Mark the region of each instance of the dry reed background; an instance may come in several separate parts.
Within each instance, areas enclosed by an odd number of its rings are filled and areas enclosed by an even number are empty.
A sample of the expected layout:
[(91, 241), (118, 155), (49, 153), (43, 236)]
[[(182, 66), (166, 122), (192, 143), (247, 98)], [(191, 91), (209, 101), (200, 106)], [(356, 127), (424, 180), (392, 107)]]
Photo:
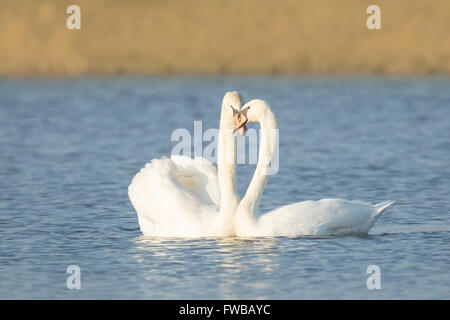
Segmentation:
[[(128, 0), (0, 0), (0, 75), (46, 75), (117, 74), (125, 73), (142, 74), (314, 74), (359, 73), (410, 74), (450, 73), (450, 0), (279, 0)], [(382, 30), (367, 30), (366, 25), (366, 9), (371, 3), (381, 6)], [(66, 9), (69, 4), (78, 4), (82, 11), (82, 30), (68, 30), (65, 23), (68, 16)]]

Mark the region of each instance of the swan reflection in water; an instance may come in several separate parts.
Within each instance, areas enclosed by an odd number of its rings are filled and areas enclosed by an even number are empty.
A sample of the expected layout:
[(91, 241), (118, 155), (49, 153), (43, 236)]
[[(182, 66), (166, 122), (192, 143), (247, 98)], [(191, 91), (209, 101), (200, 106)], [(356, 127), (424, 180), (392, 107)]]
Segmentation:
[[(187, 283), (192, 284), (192, 288), (203, 288), (202, 283), (215, 283), (215, 296), (224, 299), (238, 299), (235, 293), (239, 293), (241, 298), (242, 293), (258, 290), (263, 293), (270, 290), (269, 283), (260, 280), (273, 276), (279, 267), (280, 256), (285, 252), (279, 238), (210, 238), (196, 239), (170, 238), (160, 238), (141, 236), (135, 239), (134, 257), (141, 268), (141, 272), (138, 276), (145, 280), (145, 287), (156, 293), (152, 290), (158, 290), (158, 297), (171, 297), (170, 291), (188, 287)], [(193, 297), (206, 297), (200, 292), (193, 292)], [(300, 250), (303, 245), (299, 241), (296, 249)], [(261, 295), (253, 298), (263, 299), (268, 297)]]

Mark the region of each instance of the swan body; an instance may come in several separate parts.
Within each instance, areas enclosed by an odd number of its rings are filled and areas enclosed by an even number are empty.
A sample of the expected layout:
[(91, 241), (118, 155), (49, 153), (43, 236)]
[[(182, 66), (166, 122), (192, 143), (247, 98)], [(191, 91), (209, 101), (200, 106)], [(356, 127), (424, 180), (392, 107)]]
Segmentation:
[(366, 234), (381, 214), (389, 207), (396, 202), (388, 201), (374, 205), (358, 201), (352, 201), (340, 199), (324, 199), (317, 201), (305, 201), (284, 206), (267, 213), (256, 219), (254, 212), (258, 209), (259, 201), (269, 176), (267, 173), (278, 145), (274, 142), (273, 135), (278, 133), (278, 127), (275, 117), (267, 103), (263, 100), (255, 99), (245, 104), (239, 112), (245, 120), (239, 122), (244, 124), (248, 121), (253, 122), (259, 122), (261, 127), (261, 138), (258, 162), (255, 172), (245, 195), (238, 206), (235, 219), (235, 231), (237, 236), (249, 237), (270, 236), (284, 236), (293, 237), (310, 235), (321, 236), (339, 235)]
[(282, 236), (293, 237), (307, 235), (321, 236), (363, 234), (367, 234), (369, 230), (374, 224), (376, 220), (382, 213), (386, 209), (394, 203), (393, 201), (388, 201), (375, 205), (357, 201), (352, 201), (340, 199), (324, 199), (317, 201), (304, 201), (284, 206), (263, 215), (257, 222), (257, 226), (245, 236)]
[(227, 92), (223, 99), (220, 123), (218, 145), (218, 166), (217, 170), (208, 160), (200, 157), (192, 158), (184, 156), (173, 156), (169, 158), (154, 159), (136, 174), (128, 188), (128, 192), (130, 200), (137, 213), (141, 231), (145, 236), (166, 237), (189, 237), (234, 236), (234, 215), (239, 202), (236, 186), (236, 139), (232, 130), (234, 126), (233, 116), (240, 109), (241, 103), (239, 92)]

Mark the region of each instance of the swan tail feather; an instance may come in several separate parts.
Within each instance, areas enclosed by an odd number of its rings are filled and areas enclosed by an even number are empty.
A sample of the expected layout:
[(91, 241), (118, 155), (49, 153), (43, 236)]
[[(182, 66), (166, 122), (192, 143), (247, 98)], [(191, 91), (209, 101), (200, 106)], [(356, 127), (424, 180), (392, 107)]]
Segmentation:
[(390, 200), (392, 201), (387, 201), (381, 202), (375, 205), (376, 210), (378, 215), (380, 215), (388, 208), (394, 204), (395, 204), (395, 200)]

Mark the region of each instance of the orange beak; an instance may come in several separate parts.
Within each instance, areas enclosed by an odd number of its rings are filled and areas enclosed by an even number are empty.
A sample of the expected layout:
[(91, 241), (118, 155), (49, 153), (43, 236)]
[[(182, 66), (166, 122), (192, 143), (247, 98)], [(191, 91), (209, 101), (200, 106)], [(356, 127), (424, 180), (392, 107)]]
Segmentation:
[[(237, 113), (233, 115), (236, 124), (234, 129), (233, 132), (233, 133), (239, 130), (241, 134), (245, 134), (247, 130), (246, 124), (248, 120), (246, 116), (243, 114), (239, 114)], [(242, 130), (240, 130), (241, 128)]]

